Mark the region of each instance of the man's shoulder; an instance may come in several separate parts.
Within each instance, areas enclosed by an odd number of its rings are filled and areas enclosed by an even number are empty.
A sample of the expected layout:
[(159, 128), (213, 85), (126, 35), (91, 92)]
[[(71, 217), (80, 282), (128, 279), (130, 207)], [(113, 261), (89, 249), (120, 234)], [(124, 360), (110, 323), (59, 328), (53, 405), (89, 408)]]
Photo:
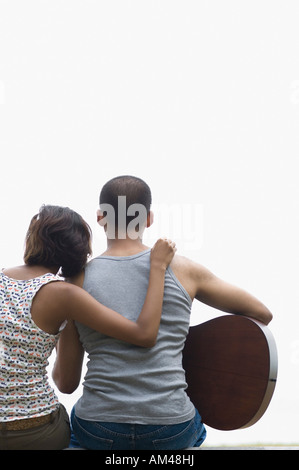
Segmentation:
[(176, 254), (173, 259), (170, 265), (173, 270), (178, 270), (185, 273), (186, 274), (190, 274), (190, 275), (196, 271), (203, 269), (205, 269), (202, 265), (191, 259), (181, 255)]
[(188, 258), (184, 256), (175, 255), (172, 262), (170, 266), (176, 276), (185, 287), (189, 293), (191, 297), (194, 297), (196, 292), (201, 284), (214, 277), (210, 270), (198, 262)]
[(200, 272), (204, 269), (201, 265), (190, 259), (184, 256), (178, 255), (176, 254), (171, 262), (170, 266), (175, 275), (179, 281), (190, 295), (191, 299), (194, 299), (196, 293), (197, 287), (197, 282)]

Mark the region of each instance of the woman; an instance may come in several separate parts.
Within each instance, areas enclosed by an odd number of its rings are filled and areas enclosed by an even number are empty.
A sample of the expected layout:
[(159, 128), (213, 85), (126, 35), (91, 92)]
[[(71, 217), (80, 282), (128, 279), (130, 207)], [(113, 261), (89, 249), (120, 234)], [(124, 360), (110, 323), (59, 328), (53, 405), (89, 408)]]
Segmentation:
[[(49, 357), (59, 338), (59, 333), (68, 320), (78, 321), (102, 333), (133, 344), (145, 347), (154, 346), (158, 332), (162, 308), (165, 270), (173, 257), (175, 250), (174, 244), (166, 240), (158, 240), (151, 252), (151, 268), (147, 295), (140, 316), (135, 323), (99, 303), (81, 288), (64, 281), (64, 278), (74, 277), (82, 271), (91, 252), (91, 232), (89, 227), (80, 215), (69, 209), (57, 206), (43, 206), (32, 219), (27, 233), (24, 258), (25, 265), (3, 270), (0, 274), (0, 449), (62, 449), (68, 446), (70, 437), (69, 419), (65, 409), (59, 402), (48, 382), (46, 369)], [(63, 277), (57, 274), (60, 269)]]

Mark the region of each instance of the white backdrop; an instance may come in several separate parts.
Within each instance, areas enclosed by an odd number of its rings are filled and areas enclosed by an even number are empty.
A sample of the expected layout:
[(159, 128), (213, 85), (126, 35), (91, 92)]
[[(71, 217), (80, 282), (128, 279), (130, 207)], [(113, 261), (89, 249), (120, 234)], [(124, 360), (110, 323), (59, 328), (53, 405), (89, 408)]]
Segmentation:
[[(156, 223), (148, 231), (145, 241), (151, 243), (162, 234), (176, 239), (180, 253), (206, 266), (221, 277), (246, 289), (261, 299), (275, 315), (270, 327), (276, 339), (279, 353), (279, 379), (274, 397), (264, 417), (251, 429), (229, 432), (208, 431), (207, 445), (250, 443), (298, 443), (299, 391), (299, 364), (298, 213), (299, 195), (297, 166), (299, 145), (299, 3), (295, 0), (212, 1), (142, 0), (97, 1), (59, 0), (0, 0), (0, 128), (1, 182), (0, 199), (1, 233), (0, 266), (21, 265), (25, 233), (30, 219), (43, 203), (67, 205), (81, 213), (94, 230), (94, 253), (98, 255), (105, 247), (105, 237), (95, 222), (99, 189), (109, 178), (122, 174), (132, 174), (144, 178), (152, 188)], [(192, 324), (214, 317), (219, 313), (200, 304), (195, 304), (192, 316)], [(59, 395), (69, 410), (81, 390), (71, 396)]]

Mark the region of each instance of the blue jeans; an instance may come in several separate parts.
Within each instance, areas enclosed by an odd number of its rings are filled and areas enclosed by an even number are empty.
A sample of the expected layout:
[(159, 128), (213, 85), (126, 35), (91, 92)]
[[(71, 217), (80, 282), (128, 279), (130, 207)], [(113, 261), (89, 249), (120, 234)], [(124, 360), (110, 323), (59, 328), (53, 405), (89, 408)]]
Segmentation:
[(172, 425), (148, 425), (120, 423), (97, 422), (84, 420), (77, 417), (73, 408), (71, 415), (72, 436), (70, 447), (77, 447), (95, 450), (174, 450), (185, 449), (189, 447), (198, 447), (202, 444), (206, 437), (206, 430), (197, 411), (193, 419), (184, 423)]

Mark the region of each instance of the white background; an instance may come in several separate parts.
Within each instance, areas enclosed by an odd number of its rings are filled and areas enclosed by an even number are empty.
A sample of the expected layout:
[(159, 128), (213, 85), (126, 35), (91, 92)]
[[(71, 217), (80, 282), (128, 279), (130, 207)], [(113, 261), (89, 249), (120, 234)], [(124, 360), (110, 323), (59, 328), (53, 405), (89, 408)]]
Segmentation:
[[(99, 254), (105, 247), (105, 237), (97, 225), (95, 216), (100, 188), (109, 178), (122, 174), (132, 174), (144, 178), (152, 188), (156, 221), (144, 240), (149, 244), (162, 234), (176, 239), (180, 253), (206, 266), (222, 278), (248, 290), (262, 300), (275, 315), (270, 327), (276, 339), (279, 355), (278, 385), (268, 411), (256, 425), (246, 430), (223, 432), (208, 429), (207, 445), (248, 443), (299, 443), (299, 357), (298, 220), (299, 190), (298, 186), (299, 116), (299, 3), (295, 0), (209, 1), (181, 0), (133, 1), (49, 0), (24, 1), (0, 0), (0, 145), (1, 167), (0, 215), (1, 219), (0, 266), (21, 265), (25, 233), (31, 218), (43, 203), (67, 205), (81, 213), (94, 230), (94, 253)], [(192, 324), (204, 321), (219, 313), (197, 303), (192, 314)], [(59, 396), (70, 410), (80, 391), (72, 396)], [(167, 207), (171, 216), (164, 215)]]

